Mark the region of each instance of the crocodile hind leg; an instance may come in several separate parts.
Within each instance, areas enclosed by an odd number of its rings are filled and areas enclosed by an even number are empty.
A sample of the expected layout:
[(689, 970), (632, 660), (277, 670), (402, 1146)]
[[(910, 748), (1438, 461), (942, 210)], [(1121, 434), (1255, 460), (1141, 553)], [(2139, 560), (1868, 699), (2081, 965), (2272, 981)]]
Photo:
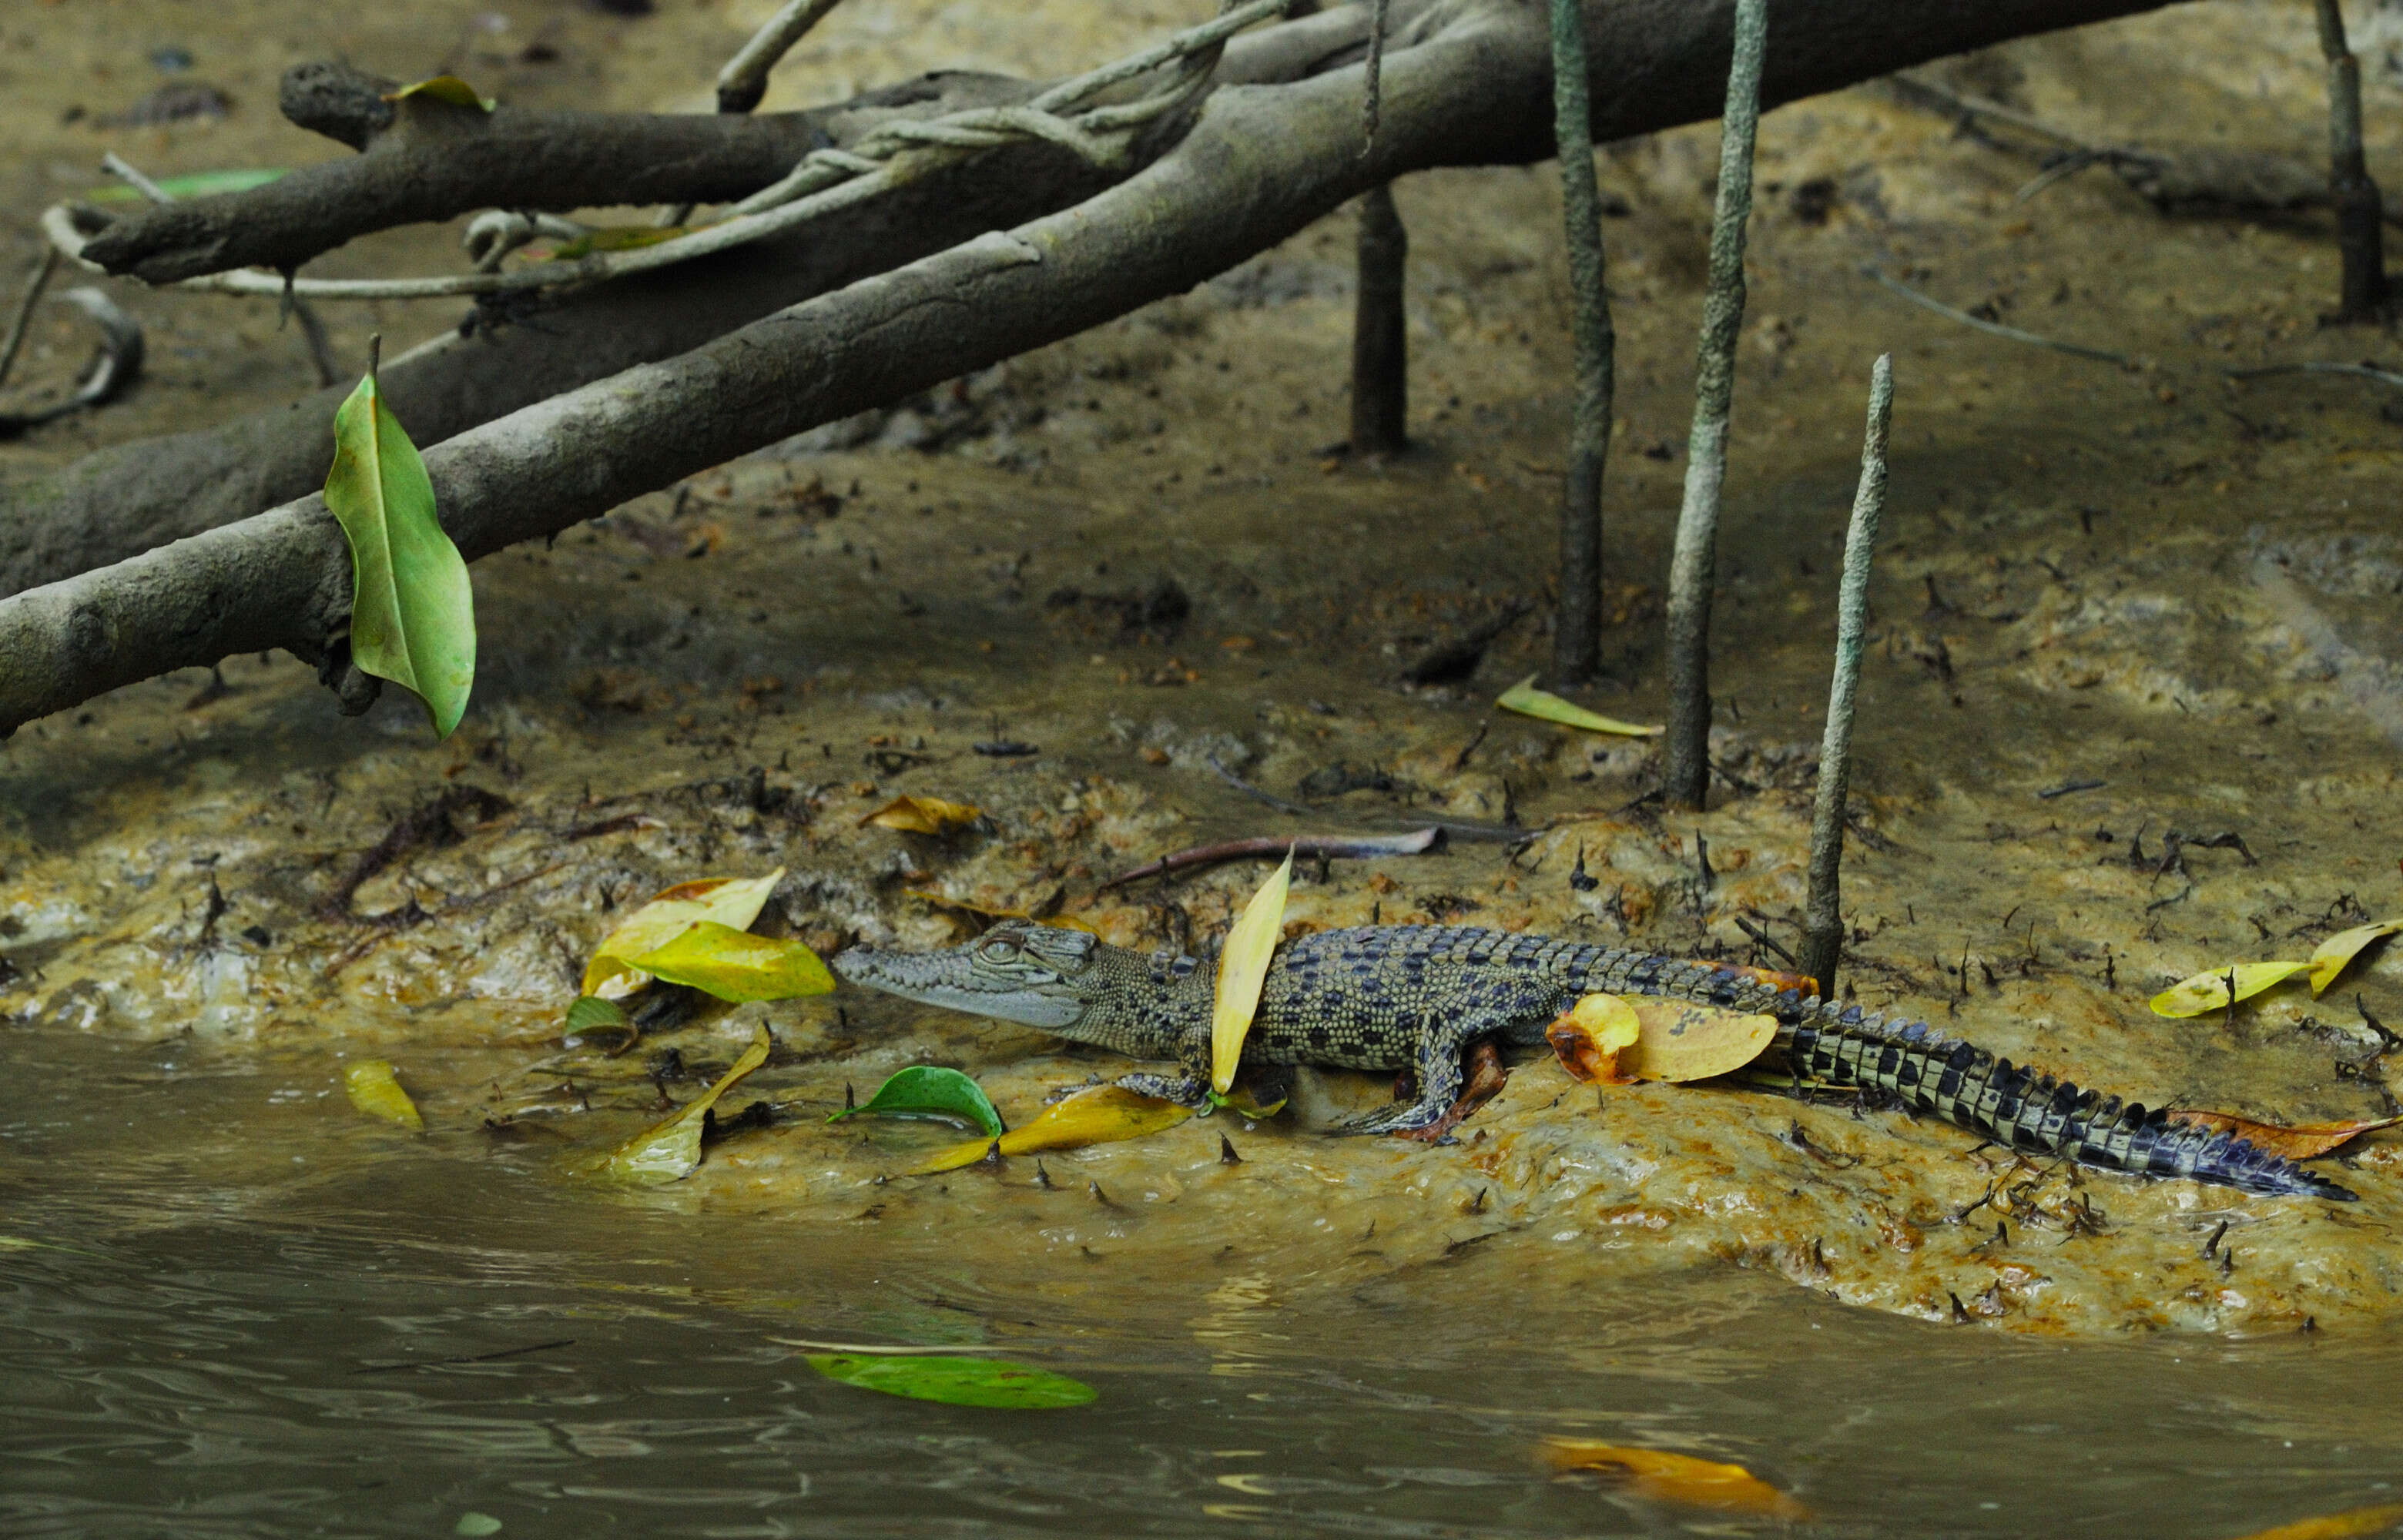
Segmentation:
[(1494, 1031), (1494, 1023), (1479, 1017), (1467, 1017), (1451, 1021), (1424, 1019), (1419, 1029), (1416, 1059), (1417, 1100), (1400, 1103), (1336, 1125), (1326, 1131), (1337, 1135), (1410, 1133), (1428, 1129), (1444, 1118), (1460, 1096), (1464, 1083), (1463, 1056), (1468, 1042)]

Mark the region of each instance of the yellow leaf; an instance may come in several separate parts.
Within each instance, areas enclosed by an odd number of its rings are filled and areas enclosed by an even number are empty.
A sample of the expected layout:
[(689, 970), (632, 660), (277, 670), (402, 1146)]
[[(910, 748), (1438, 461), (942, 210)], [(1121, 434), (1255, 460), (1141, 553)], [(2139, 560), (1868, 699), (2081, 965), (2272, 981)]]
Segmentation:
[(1594, 1470), (1617, 1478), (1639, 1496), (1691, 1506), (1759, 1514), (1798, 1521), (1810, 1516), (1803, 1505), (1740, 1466), (1662, 1450), (1616, 1446), (1597, 1440), (1550, 1436), (1544, 1440), (1544, 1458), (1556, 1470)]
[(1775, 1036), (1777, 1022), (1773, 1015), (1740, 1013), (1715, 1006), (1671, 999), (1639, 998), (1631, 1002), (1641, 1030), (1636, 1044), (1619, 1054), (1618, 1072), (1634, 1079), (1679, 1082), (1701, 1080), (1733, 1072), (1760, 1055)]
[(344, 1089), (355, 1110), (415, 1131), (423, 1131), (424, 1123), (419, 1110), (397, 1081), (394, 1064), (385, 1060), (364, 1060), (348, 1061), (343, 1068)]
[(701, 921), (658, 950), (627, 960), (634, 966), (653, 976), (701, 990), (719, 999), (740, 1002), (777, 1000), (830, 992), (835, 985), (831, 975), (814, 952), (800, 941), (763, 937), (712, 921)]
[(648, 981), (648, 975), (627, 960), (661, 948), (699, 922), (713, 922), (742, 931), (752, 923), (785, 870), (782, 867), (757, 880), (712, 879), (677, 884), (659, 893), (610, 933), (597, 948), (584, 976), (580, 994), (621, 998)]
[(732, 1086), (766, 1061), (773, 1042), (764, 1023), (756, 1029), (753, 1041), (730, 1069), (705, 1092), (667, 1119), (630, 1138), (607, 1157), (604, 1170), (614, 1178), (640, 1185), (659, 1185), (683, 1179), (700, 1164), (701, 1137), (706, 1115)]
[(2157, 1015), (2172, 1018), (2189, 1018), (2244, 1000), (2313, 965), (2305, 961), (2286, 961), (2237, 964), (2188, 978), (2152, 998), (2150, 1007)]
[(938, 836), (973, 823), (984, 815), (980, 807), (934, 798), (905, 795), (860, 819), (861, 826), (872, 825), (900, 831)]
[(2310, 963), (2312, 993), (2316, 997), (2327, 988), (2356, 954), (2376, 939), (2403, 930), (2403, 919), (2391, 919), (2341, 932), (2324, 940), (2314, 951)]
[(2245, 1535), (2240, 1540), (2344, 1540), (2383, 1533), (2403, 1519), (2403, 1504), (2388, 1504), (2353, 1509), (2299, 1520)]
[(2169, 1110), (2171, 1118), (2236, 1134), (2263, 1150), (2298, 1161), (2327, 1154), (2360, 1135), (2403, 1123), (2403, 1116), (2345, 1122), (2279, 1126), (2221, 1112), (2175, 1108)]
[(1620, 1054), (1637, 1042), (1641, 1029), (1637, 1013), (1624, 999), (1611, 993), (1583, 995), (1571, 1009), (1555, 1020), (1546, 1034), (1565, 1071), (1583, 1083), (1621, 1083), (1630, 1077), (1620, 1072), (1618, 1062)]
[(1655, 736), (1665, 730), (1660, 726), (1640, 726), (1604, 716), (1534, 686), (1537, 675), (1531, 674), (1506, 691), (1495, 702), (1501, 708), (1563, 725), (1600, 732), (1632, 736)]
[(1229, 1089), (1275, 948), (1280, 940), (1294, 857), (1290, 848), (1285, 860), (1257, 891), (1229, 932), (1221, 953), (1213, 1012), (1212, 1048), (1212, 1088), (1222, 1096)]
[(496, 100), (479, 96), (470, 85), (457, 76), (446, 74), (409, 84), (382, 96), (383, 101), (396, 104), (413, 96), (440, 102), (452, 105), (479, 109), (486, 113), (492, 112), (497, 105)]
[(982, 1160), (997, 1143), (1002, 1155), (1008, 1156), (1129, 1140), (1171, 1127), (1194, 1116), (1191, 1110), (1168, 1101), (1141, 1096), (1111, 1084), (1079, 1092), (1049, 1106), (1030, 1123), (992, 1139), (977, 1139), (944, 1148), (910, 1172), (923, 1175), (956, 1169)]

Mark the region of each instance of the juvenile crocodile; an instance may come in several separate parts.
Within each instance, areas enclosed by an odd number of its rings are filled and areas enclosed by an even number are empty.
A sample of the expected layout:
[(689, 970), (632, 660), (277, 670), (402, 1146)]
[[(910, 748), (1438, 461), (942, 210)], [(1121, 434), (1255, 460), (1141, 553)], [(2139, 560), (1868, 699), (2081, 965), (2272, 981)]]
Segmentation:
[[(1394, 926), (1320, 931), (1278, 949), (1243, 1054), (1246, 1061), (1415, 1072), (1419, 1096), (1349, 1122), (1336, 1132), (1405, 1132), (1435, 1123), (1461, 1092), (1464, 1051), (1479, 1038), (1540, 1045), (1548, 1025), (1580, 996), (1599, 992), (1662, 996), (1773, 1015), (1780, 1023), (1772, 1050), (1794, 1077), (1883, 1090), (1997, 1143), (2129, 1173), (2185, 1177), (2262, 1194), (2354, 1200), (2354, 1193), (2233, 1135), (2168, 1119), (2164, 1112), (2077, 1088), (1928, 1029), (1781, 988), (1747, 969), (1478, 927)], [(1118, 1083), (1141, 1093), (1202, 1105), (1208, 1083), (1215, 966), (1169, 950), (1146, 955), (1104, 944), (1090, 935), (1012, 919), (963, 947), (924, 954), (851, 949), (832, 961), (847, 980), (933, 1006), (1018, 1022), (1141, 1060), (1174, 1060), (1181, 1075), (1129, 1075)]]

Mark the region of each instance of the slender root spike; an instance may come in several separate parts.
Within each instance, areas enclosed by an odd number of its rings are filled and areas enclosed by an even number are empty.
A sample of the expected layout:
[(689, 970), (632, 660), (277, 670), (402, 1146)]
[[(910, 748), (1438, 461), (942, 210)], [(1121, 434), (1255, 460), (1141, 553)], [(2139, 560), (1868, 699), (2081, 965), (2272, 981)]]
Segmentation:
[(1615, 387), (1615, 341), (1604, 281), (1599, 189), (1593, 164), (1587, 55), (1581, 7), (1576, 0), (1550, 0), (1555, 133), (1562, 180), (1566, 243), (1574, 306), (1575, 406), (1560, 524), (1559, 592), (1552, 670), (1556, 683), (1569, 685), (1590, 680), (1599, 671), (1602, 603), (1601, 497)]
[(1405, 328), (1405, 295), (1408, 239), (1388, 183), (1374, 188), (1362, 199), (1357, 243), (1357, 274), (1351, 417), (1351, 450), (1357, 456), (1398, 454), (1407, 447), (1407, 340)]
[(1667, 621), (1670, 704), (1665, 744), (1663, 796), (1672, 806), (1702, 811), (1710, 782), (1708, 649), (1716, 533), (1725, 477), (1735, 354), (1746, 297), (1743, 267), (1767, 28), (1767, 0), (1737, 0), (1704, 312), (1697, 345), (1697, 386), (1686, 476), (1669, 581)]
[(1866, 625), (1868, 581), (1882, 511), (1887, 477), (1886, 448), (1893, 396), (1892, 355), (1881, 354), (1873, 368), (1860, 475), (1847, 535), (1840, 596), (1837, 646), (1813, 823), (1801, 971), (1817, 980), (1820, 999), (1832, 1000), (1841, 936), (1840, 874), (1853, 723)]
[(2388, 294), (2382, 250), (2383, 202), (2379, 188), (2367, 171), (2364, 153), (2359, 62), (2350, 49), (2338, 0), (2315, 0), (2319, 36), (2328, 73), (2330, 132), (2330, 195), (2336, 213), (2341, 269), (2340, 308), (2333, 320), (2348, 324), (2382, 320), (2386, 312)]

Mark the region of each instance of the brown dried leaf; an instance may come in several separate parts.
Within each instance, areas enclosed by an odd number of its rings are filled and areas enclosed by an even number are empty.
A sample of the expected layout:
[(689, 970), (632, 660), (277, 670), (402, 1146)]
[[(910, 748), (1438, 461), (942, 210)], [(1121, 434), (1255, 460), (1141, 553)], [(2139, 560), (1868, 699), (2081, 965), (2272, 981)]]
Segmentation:
[(2221, 1112), (2194, 1109), (2171, 1109), (2170, 1116), (2174, 1119), (2239, 1135), (2261, 1149), (2295, 1161), (2325, 1155), (2362, 1134), (2403, 1123), (2403, 1116), (2358, 1121), (2300, 1125), (2276, 1125)]
[(873, 825), (900, 831), (937, 836), (971, 825), (983, 816), (980, 807), (928, 797), (903, 795), (861, 819), (861, 825)]

